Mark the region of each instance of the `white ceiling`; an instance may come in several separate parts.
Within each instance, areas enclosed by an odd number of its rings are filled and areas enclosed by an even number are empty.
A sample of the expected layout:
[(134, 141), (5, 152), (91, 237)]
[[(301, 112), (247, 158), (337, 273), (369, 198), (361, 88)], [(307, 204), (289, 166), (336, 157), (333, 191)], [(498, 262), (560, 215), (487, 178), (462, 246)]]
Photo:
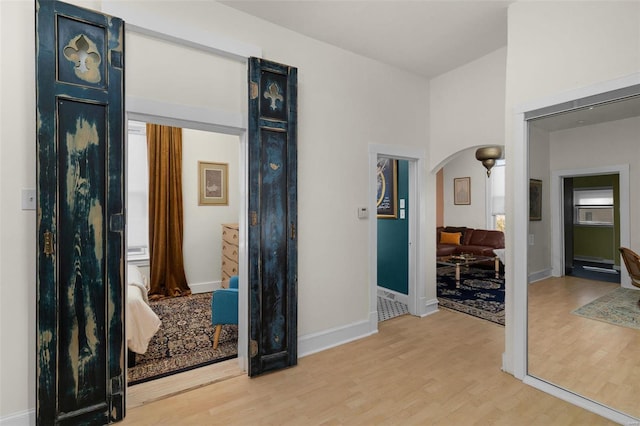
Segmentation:
[(229, 0), (221, 3), (321, 41), (429, 78), (436, 76), (479, 58), (497, 49), (507, 45), (507, 6), (514, 1), (496, 1), (474, 0), (468, 1), (450, 0), (446, 1), (420, 0), (318, 1)]

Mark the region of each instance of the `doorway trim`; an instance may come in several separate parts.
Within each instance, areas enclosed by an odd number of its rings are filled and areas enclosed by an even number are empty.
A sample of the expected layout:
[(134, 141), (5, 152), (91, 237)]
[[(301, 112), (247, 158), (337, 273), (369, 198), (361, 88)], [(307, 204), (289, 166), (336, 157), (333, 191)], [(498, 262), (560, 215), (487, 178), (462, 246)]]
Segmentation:
[[(556, 277), (562, 277), (566, 261), (564, 254), (564, 224), (563, 220), (564, 208), (564, 201), (563, 178), (586, 176), (615, 174), (619, 176), (619, 212), (620, 218), (619, 237), (621, 246), (630, 247), (630, 209), (629, 191), (630, 187), (629, 174), (629, 164), (622, 165), (606, 166), (601, 167), (569, 170), (560, 170), (552, 171), (550, 200), (551, 214), (551, 233), (552, 237), (551, 246), (552, 275)], [(631, 289), (630, 279), (625, 267), (620, 269), (621, 286)]]
[[(248, 197), (248, 140), (247, 135), (248, 111), (237, 112), (224, 111), (208, 107), (189, 105), (182, 105), (145, 98), (127, 96), (125, 88), (125, 120), (153, 121), (159, 124), (174, 126), (183, 126), (193, 129), (240, 136), (240, 147), (239, 170), (240, 175), (239, 260), (239, 280), (247, 283), (248, 275), (247, 255)], [(125, 41), (127, 32), (133, 32), (173, 43), (183, 47), (200, 50), (211, 55), (226, 58), (242, 63), (248, 68), (248, 57), (262, 57), (262, 48), (206, 31), (198, 31), (166, 18), (162, 18), (148, 11), (143, 13), (125, 2), (103, 0), (101, 7), (101, 12), (119, 17), (125, 21)], [(239, 290), (238, 357), (238, 365), (244, 372), (248, 371), (248, 286), (241, 286)], [(246, 99), (246, 91), (238, 94)]]
[(408, 197), (410, 201), (408, 209), (409, 218), (408, 307), (410, 315), (424, 316), (434, 310), (430, 303), (427, 307), (426, 298), (426, 287), (424, 263), (424, 243), (427, 239), (425, 212), (426, 200), (424, 183), (426, 178), (424, 173), (426, 153), (423, 149), (403, 146), (374, 144), (369, 144), (369, 192), (368, 196), (369, 224), (369, 324), (370, 332), (376, 332), (378, 328), (377, 303), (377, 208), (376, 204), (377, 182), (377, 161), (380, 156), (403, 160), (407, 160), (409, 164), (409, 179)]

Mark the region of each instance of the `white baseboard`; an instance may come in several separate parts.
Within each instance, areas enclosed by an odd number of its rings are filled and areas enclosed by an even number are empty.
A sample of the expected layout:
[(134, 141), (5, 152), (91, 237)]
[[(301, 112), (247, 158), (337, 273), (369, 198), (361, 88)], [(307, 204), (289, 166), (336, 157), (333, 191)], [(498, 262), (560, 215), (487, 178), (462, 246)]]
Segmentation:
[(550, 269), (542, 269), (544, 270), (537, 271), (532, 273), (528, 275), (528, 282), (531, 283), (545, 279), (550, 278), (552, 275), (552, 270)]
[(524, 383), (553, 396), (594, 413), (621, 425), (631, 425), (635, 426), (640, 425), (638, 419), (625, 414), (603, 405), (556, 386), (544, 381), (531, 376), (525, 376)]
[(379, 286), (377, 288), (377, 296), (393, 301), (396, 301), (408, 305), (408, 295), (386, 288)]
[(221, 281), (214, 281), (212, 282), (206, 282), (191, 284), (189, 286), (193, 294), (203, 293), (207, 292), (211, 292), (217, 289), (221, 288)]
[(36, 424), (35, 417), (35, 409), (28, 410), (12, 414), (8, 416), (0, 418), (0, 426), (32, 426)]
[(375, 313), (375, 328), (371, 327), (372, 321), (370, 320), (360, 321), (355, 323), (302, 336), (298, 337), (298, 356), (303, 357), (328, 349), (356, 340), (372, 335), (377, 333), (377, 313)]
[(436, 299), (432, 299), (428, 300), (422, 299), (422, 303), (421, 306), (423, 306), (423, 310), (419, 314), (420, 317), (424, 317), (435, 313), (439, 311), (438, 306), (438, 300)]

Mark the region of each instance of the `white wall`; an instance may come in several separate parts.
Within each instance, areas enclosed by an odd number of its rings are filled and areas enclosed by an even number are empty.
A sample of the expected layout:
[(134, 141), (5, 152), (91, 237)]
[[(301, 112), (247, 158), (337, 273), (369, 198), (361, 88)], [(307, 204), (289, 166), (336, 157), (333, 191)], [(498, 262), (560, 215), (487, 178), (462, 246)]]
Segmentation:
[[(162, 14), (191, 30), (214, 31), (231, 38), (262, 47), (265, 58), (297, 66), (299, 70), (298, 134), (299, 270), (298, 278), (299, 310), (298, 329), (302, 337), (321, 333), (369, 320), (368, 222), (357, 218), (357, 207), (368, 205), (368, 144), (373, 143), (425, 148), (428, 140), (428, 83), (419, 77), (310, 39), (212, 2), (145, 1), (147, 13)], [(35, 408), (35, 211), (20, 211), (20, 189), (35, 187), (34, 2), (26, 1), (0, 2), (1, 90), (0, 149), (0, 420)], [(192, 49), (171, 49), (167, 45), (144, 50), (141, 37), (126, 37), (136, 55), (126, 54), (127, 94), (189, 105), (203, 105), (233, 115), (246, 108), (245, 67), (218, 60), (210, 62)], [(393, 96), (382, 96), (379, 89), (393, 87)], [(426, 199), (432, 199), (435, 185), (427, 185)], [(178, 81), (166, 81), (159, 75), (180, 77)], [(130, 66), (145, 73), (141, 77), (131, 73)]]
[(541, 221), (528, 221), (528, 238), (532, 238), (533, 245), (529, 245), (529, 252), (527, 258), (529, 275), (534, 274), (549, 275), (551, 267), (550, 246), (551, 242), (550, 189), (550, 167), (549, 163), (550, 151), (550, 141), (548, 132), (534, 126), (530, 126), (529, 141), (529, 177), (533, 179), (538, 179), (542, 181), (542, 200)]
[[(209, 291), (213, 288), (219, 288), (221, 280), (221, 266), (222, 246), (221, 223), (238, 223), (239, 217), (240, 192), (239, 183), (239, 137), (188, 129), (183, 129), (183, 193), (184, 215), (184, 242), (183, 246), (185, 271), (188, 282), (192, 292)], [(206, 205), (202, 206), (198, 205), (198, 161), (228, 163), (229, 181), (229, 206)]]
[[(479, 229), (487, 229), (486, 212), (486, 193), (488, 181), (486, 170), (479, 161), (475, 159), (475, 147), (461, 151), (446, 163), (443, 169), (444, 209), (444, 224), (447, 226), (464, 226)], [(471, 205), (454, 205), (454, 178), (470, 177), (471, 201)]]
[[(554, 96), (567, 91), (630, 75), (640, 71), (640, 2), (573, 2), (551, 1), (547, 2), (516, 2), (509, 6), (509, 13), (506, 88), (506, 159), (514, 152), (514, 111), (524, 104)], [(506, 268), (507, 295), (505, 369), (513, 372), (514, 360), (514, 329), (512, 320), (514, 316), (513, 288), (523, 284), (514, 282), (514, 268)], [(527, 189), (513, 185), (514, 180), (525, 183), (526, 168), (517, 167), (514, 161), (507, 163), (507, 217), (513, 217), (517, 196)], [(507, 220), (507, 266), (512, 262), (526, 262), (522, 255), (514, 252), (514, 221)]]
[(504, 109), (507, 47), (497, 50), (481, 58), (434, 78), (430, 82), (431, 125), (430, 130), (430, 162), (432, 169), (454, 154), (472, 146), (493, 145), (504, 145)]

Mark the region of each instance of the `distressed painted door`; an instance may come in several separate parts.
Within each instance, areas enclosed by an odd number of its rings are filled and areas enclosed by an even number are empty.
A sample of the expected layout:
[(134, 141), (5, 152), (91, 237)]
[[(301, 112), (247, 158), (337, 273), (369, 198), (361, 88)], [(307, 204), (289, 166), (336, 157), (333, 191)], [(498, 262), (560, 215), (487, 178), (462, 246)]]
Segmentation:
[(253, 376), (297, 364), (297, 149), (297, 69), (292, 67), (252, 57), (249, 62), (249, 219), (248, 236), (250, 337), (249, 342), (249, 375)]
[(37, 233), (37, 420), (39, 424), (104, 424), (123, 419), (124, 414), (123, 279), (124, 222), (123, 151), (123, 21), (56, 1), (37, 1), (36, 5), (37, 55), (37, 172), (38, 198)]

